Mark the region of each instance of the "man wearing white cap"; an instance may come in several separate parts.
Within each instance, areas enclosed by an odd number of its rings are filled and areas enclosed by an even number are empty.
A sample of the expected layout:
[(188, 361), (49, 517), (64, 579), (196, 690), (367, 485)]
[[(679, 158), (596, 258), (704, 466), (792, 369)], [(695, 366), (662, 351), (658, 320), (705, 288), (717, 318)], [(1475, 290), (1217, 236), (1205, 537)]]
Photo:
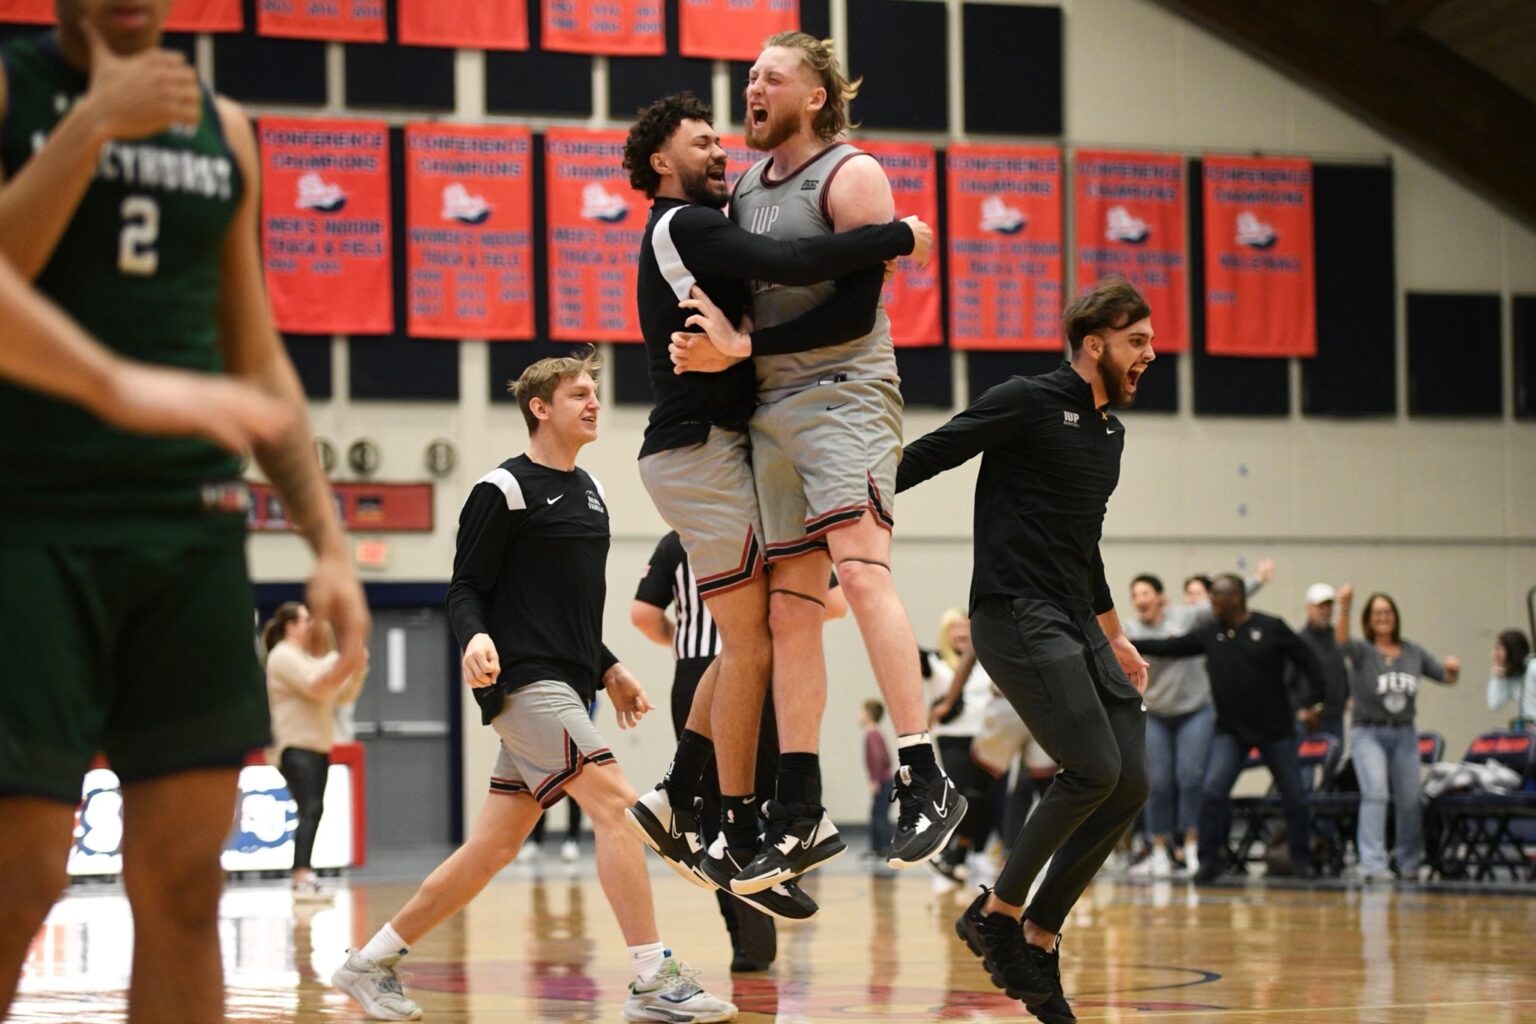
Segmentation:
[(1319, 716), (1315, 731), (1332, 735), (1342, 740), (1345, 736), (1343, 717), (1349, 690), (1347, 670), (1334, 636), (1335, 590), (1330, 584), (1318, 582), (1309, 586), (1305, 593), (1306, 622), (1298, 635), (1316, 655), (1323, 668), (1326, 695), (1322, 705), (1313, 709)]

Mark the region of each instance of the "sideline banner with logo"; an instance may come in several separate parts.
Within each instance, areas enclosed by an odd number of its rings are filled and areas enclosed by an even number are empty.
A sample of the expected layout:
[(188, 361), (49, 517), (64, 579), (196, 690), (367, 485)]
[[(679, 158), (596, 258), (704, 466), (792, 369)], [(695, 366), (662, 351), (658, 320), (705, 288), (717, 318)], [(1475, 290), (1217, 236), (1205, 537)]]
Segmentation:
[(800, 29), (799, 0), (679, 0), (679, 51), (682, 56), (752, 62), (758, 56), (763, 41), (776, 33)]
[(664, 24), (665, 15), (664, 0), (542, 0), (541, 45), (542, 50), (621, 56), (652, 56), (665, 54), (666, 46)]
[(257, 34), (270, 36), (346, 42), (385, 42), (387, 38), (385, 0), (328, 0), (320, 4), (313, 0), (257, 0)]
[(277, 326), (284, 332), (316, 334), (385, 334), (393, 331), (388, 136), (384, 122), (277, 118), (260, 118), (258, 128), (263, 174), (262, 205), (262, 246), (267, 285)]
[(874, 155), (884, 169), (891, 184), (897, 218), (916, 215), (932, 226), (936, 236), (930, 263), (922, 268), (906, 257), (898, 261), (896, 273), (885, 283), (883, 301), (890, 321), (894, 345), (901, 347), (937, 346), (943, 343), (939, 281), (942, 262), (935, 148), (927, 145), (890, 142), (859, 141), (859, 147)]
[(534, 337), (531, 152), (532, 134), (526, 127), (411, 124), (405, 128), (406, 176), (408, 335), (427, 338), (528, 339)]
[(1211, 355), (1274, 357), (1310, 357), (1316, 355), (1316, 326), (1313, 227), (1312, 164), (1307, 160), (1207, 156), (1204, 160), (1204, 210), (1206, 350)]
[(398, 0), (397, 28), (401, 44), (477, 49), (525, 50), (529, 48), (527, 0)]
[(1062, 197), (1061, 151), (1053, 147), (952, 145), (947, 151), (947, 234), (951, 311), (951, 345), (958, 349), (1064, 351), (1060, 323), (1062, 308)]
[(1085, 294), (1101, 279), (1114, 274), (1125, 278), (1142, 292), (1151, 308), (1157, 351), (1180, 352), (1188, 348), (1186, 290), (1188, 256), (1185, 241), (1184, 159), (1177, 155), (1079, 149), (1074, 158), (1077, 288)]
[(550, 336), (552, 340), (637, 342), (642, 340), (635, 302), (638, 254), (649, 207), (643, 196), (631, 189), (621, 161), (626, 131), (550, 128), (544, 137)]

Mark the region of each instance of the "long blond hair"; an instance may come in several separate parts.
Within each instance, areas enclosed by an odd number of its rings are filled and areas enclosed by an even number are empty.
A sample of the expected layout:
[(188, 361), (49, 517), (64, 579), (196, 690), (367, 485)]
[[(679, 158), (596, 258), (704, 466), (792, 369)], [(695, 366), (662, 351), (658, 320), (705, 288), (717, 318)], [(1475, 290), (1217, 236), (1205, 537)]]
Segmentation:
[(952, 669), (956, 667), (959, 661), (960, 655), (953, 645), (950, 636), (951, 627), (958, 622), (966, 620), (968, 617), (964, 611), (957, 607), (951, 607), (940, 616), (937, 648), (941, 657)]
[(818, 137), (824, 141), (833, 141), (858, 123), (850, 120), (849, 105), (858, 94), (863, 81), (861, 77), (851, 80), (845, 75), (837, 58), (833, 39), (819, 40), (805, 32), (791, 31), (774, 34), (765, 42), (764, 47), (781, 47), (797, 51), (805, 65), (817, 75), (827, 95), (826, 101), (813, 119), (813, 127)]

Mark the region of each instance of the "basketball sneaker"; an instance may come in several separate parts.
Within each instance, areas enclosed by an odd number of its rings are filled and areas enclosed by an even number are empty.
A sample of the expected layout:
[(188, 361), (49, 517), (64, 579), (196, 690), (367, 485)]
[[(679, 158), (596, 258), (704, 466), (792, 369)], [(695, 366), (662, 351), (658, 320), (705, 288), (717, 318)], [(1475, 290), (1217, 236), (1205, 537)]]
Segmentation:
[(331, 985), (355, 999), (362, 1007), (369, 1018), (394, 1021), (419, 1020), (422, 1016), (421, 1008), (405, 995), (394, 968), (402, 956), (394, 955), (372, 960), (365, 959), (357, 952), (349, 951), (348, 959), (332, 974)]
[(897, 773), (897, 784), (891, 798), (900, 804), (896, 831), (887, 859), (888, 866), (899, 869), (915, 866), (922, 863), (945, 846), (965, 815), (968, 804), (946, 774), (925, 782), (913, 774), (910, 766), (902, 766)]
[(624, 1005), (623, 1014), (626, 1020), (639, 1022), (654, 1021), (666, 1024), (706, 1024), (736, 1020), (737, 1008), (734, 1004), (710, 995), (693, 980), (700, 972), (675, 958), (669, 949), (661, 968), (653, 978), (646, 982), (632, 982), (629, 987), (629, 996)]
[(1053, 994), (1049, 980), (1036, 960), (1032, 958), (1023, 936), (1022, 923), (1004, 914), (982, 912), (991, 890), (983, 887), (980, 894), (956, 921), (955, 930), (973, 954), (980, 958), (993, 983), (1011, 998), (1041, 1004)]
[(815, 901), (794, 882), (790, 881), (746, 894), (734, 891), (730, 885), (745, 864), (752, 859), (754, 851), (749, 847), (737, 848), (727, 847), (723, 833), (718, 835), (705, 856), (700, 858), (699, 865), (703, 875), (713, 885), (765, 914), (781, 920), (807, 920), (820, 910)]
[(701, 888), (712, 889), (715, 885), (701, 875), (697, 865), (704, 850), (696, 809), (674, 808), (665, 789), (659, 786), (641, 797), (625, 813), (626, 820), (646, 845), (656, 852), (662, 860), (682, 877)]
[(1052, 988), (1047, 998), (1037, 1001), (1025, 1000), (1026, 1009), (1045, 1024), (1074, 1024), (1076, 1017), (1064, 996), (1060, 975), (1059, 954), (1061, 939), (1058, 934), (1051, 950), (1026, 943), (1027, 953)]
[(764, 802), (765, 831), (762, 844), (755, 856), (730, 882), (731, 890), (735, 895), (748, 895), (797, 877), (841, 855), (846, 848), (829, 816), (820, 807), (816, 816), (795, 813), (775, 800)]

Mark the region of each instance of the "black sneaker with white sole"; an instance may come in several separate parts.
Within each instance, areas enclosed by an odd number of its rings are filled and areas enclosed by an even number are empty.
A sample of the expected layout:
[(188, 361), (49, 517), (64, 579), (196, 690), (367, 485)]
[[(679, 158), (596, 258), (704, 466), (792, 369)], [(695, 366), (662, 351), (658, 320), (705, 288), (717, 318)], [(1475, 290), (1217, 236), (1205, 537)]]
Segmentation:
[(625, 813), (626, 820), (644, 843), (654, 851), (667, 865), (692, 884), (708, 889), (715, 887), (700, 874), (697, 865), (704, 852), (698, 815), (695, 809), (672, 806), (669, 795), (663, 787), (658, 786), (638, 799)]
[(1077, 1019), (1065, 997), (1061, 982), (1059, 960), (1060, 938), (1059, 934), (1051, 950), (1028, 944), (1028, 954), (1051, 987), (1051, 992), (1045, 999), (1038, 1001), (1025, 1000), (1026, 1009), (1045, 1024), (1073, 1024)]
[(752, 859), (755, 851), (750, 847), (734, 848), (726, 846), (724, 834), (717, 836), (705, 855), (698, 860), (701, 873), (712, 884), (749, 906), (777, 919), (795, 921), (808, 919), (816, 914), (820, 907), (792, 880), (748, 894), (735, 892), (730, 885), (744, 865)]
[(903, 766), (897, 771), (896, 786), (891, 798), (899, 805), (897, 827), (887, 858), (887, 866), (899, 869), (915, 866), (923, 863), (945, 846), (965, 815), (968, 803), (946, 774), (926, 782), (914, 775), (909, 766)]
[(801, 814), (773, 800), (764, 803), (765, 829), (762, 846), (731, 882), (731, 891), (737, 895), (747, 895), (793, 879), (833, 859), (847, 850), (830, 818), (822, 808), (812, 808), (811, 813)]
[(982, 959), (983, 966), (994, 984), (1011, 998), (1024, 1000), (1033, 1013), (1030, 1003), (1043, 1003), (1054, 994), (1049, 979), (1043, 971), (1040, 964), (1029, 952), (1020, 921), (1000, 913), (986, 913), (982, 910), (992, 890), (982, 886), (981, 893), (955, 922), (955, 932), (973, 953)]

